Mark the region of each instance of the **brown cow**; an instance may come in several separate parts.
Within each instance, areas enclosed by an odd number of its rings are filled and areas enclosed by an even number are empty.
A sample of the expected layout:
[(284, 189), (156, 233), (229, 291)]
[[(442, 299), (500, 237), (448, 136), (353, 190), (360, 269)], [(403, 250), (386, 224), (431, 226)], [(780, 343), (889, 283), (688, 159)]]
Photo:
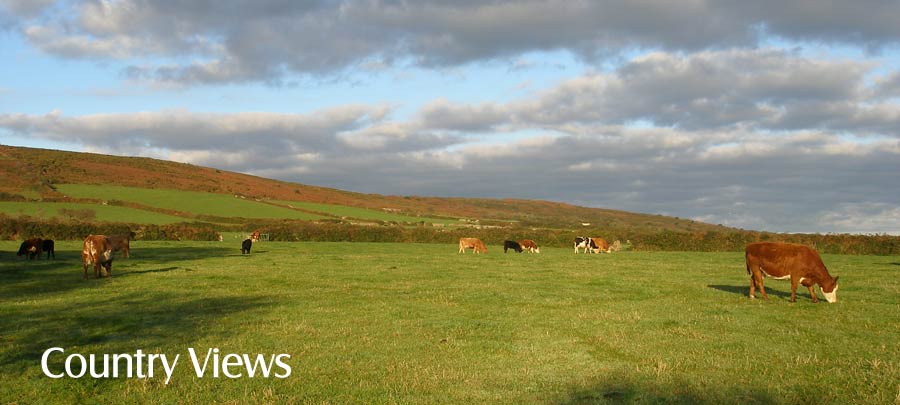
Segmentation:
[(459, 253), (465, 253), (465, 250), (471, 248), (474, 253), (487, 253), (487, 249), (484, 243), (480, 239), (476, 238), (461, 238), (459, 241)]
[(250, 239), (253, 242), (259, 242), (261, 234), (260, 235), (260, 231), (256, 230), (258, 231), (255, 231), (251, 234)]
[(117, 252), (121, 251), (124, 258), (130, 258), (130, 245), (131, 235), (115, 235), (108, 238), (111, 244), (111, 248), (113, 252)]
[(783, 243), (765, 242), (748, 244), (745, 251), (746, 269), (750, 277), (750, 298), (755, 298), (755, 288), (758, 287), (764, 299), (768, 299), (763, 284), (764, 275), (779, 280), (791, 279), (791, 302), (795, 302), (796, 290), (799, 284), (807, 287), (813, 302), (818, 302), (817, 296), (813, 289), (813, 284), (818, 284), (826, 300), (830, 303), (836, 302), (837, 282), (838, 278), (831, 277), (819, 255), (815, 250), (804, 245)]
[(532, 240), (522, 240), (518, 242), (523, 249), (528, 251), (531, 253), (540, 253), (540, 250), (537, 244)]
[(42, 257), (42, 239), (38, 238), (31, 238), (33, 239), (26, 240), (22, 242), (16, 256), (21, 256), (25, 255), (27, 259), (32, 260), (36, 257)]
[(102, 235), (89, 235), (84, 241), (82, 255), (84, 270), (84, 279), (87, 279), (88, 269), (88, 265), (93, 266), (94, 272), (94, 278), (99, 278), (101, 274), (101, 266), (104, 268), (108, 276), (111, 277), (111, 269), (113, 257), (112, 254), (112, 247), (108, 237)]
[(611, 251), (610, 246), (606, 240), (602, 238), (590, 238), (590, 249), (592, 253), (601, 253), (599, 252), (610, 253)]

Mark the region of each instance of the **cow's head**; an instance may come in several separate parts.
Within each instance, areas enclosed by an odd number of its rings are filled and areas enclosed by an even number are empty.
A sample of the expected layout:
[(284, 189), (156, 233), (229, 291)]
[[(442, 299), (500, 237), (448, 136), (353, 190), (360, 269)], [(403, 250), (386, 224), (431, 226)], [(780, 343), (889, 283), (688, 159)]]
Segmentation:
[(835, 277), (830, 285), (824, 286), (820, 284), (820, 289), (825, 298), (827, 302), (832, 303), (836, 303), (837, 299), (836, 295), (838, 288), (837, 280), (838, 282), (838, 277)]

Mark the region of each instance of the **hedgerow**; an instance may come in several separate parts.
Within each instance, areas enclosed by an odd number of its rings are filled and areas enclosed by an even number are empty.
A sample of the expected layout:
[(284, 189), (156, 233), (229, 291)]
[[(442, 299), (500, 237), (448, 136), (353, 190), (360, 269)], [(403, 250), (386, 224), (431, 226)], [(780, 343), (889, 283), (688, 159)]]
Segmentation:
[(226, 223), (185, 223), (162, 225), (111, 223), (54, 219), (40, 220), (28, 217), (11, 217), (0, 213), (0, 238), (8, 240), (20, 240), (32, 237), (39, 237), (66, 240), (80, 239), (90, 234), (123, 234), (134, 231), (137, 239), (152, 240), (182, 240), (217, 241), (220, 232), (250, 232), (257, 230), (268, 234), (270, 241), (374, 242), (389, 243), (434, 243), (453, 244), (463, 237), (479, 237), (489, 246), (502, 246), (504, 240), (533, 239), (541, 246), (572, 248), (575, 236), (602, 237), (611, 243), (617, 240), (637, 251), (687, 251), (702, 252), (725, 251), (742, 251), (747, 244), (762, 241), (775, 241), (804, 244), (815, 248), (823, 253), (866, 255), (900, 255), (900, 236), (881, 234), (865, 235), (843, 234), (785, 234), (750, 231), (726, 231), (680, 232), (668, 230), (600, 229), (565, 230), (517, 227), (467, 227), (445, 228), (423, 224), (408, 226), (386, 223), (370, 225), (353, 224), (339, 221), (249, 221), (242, 224)]

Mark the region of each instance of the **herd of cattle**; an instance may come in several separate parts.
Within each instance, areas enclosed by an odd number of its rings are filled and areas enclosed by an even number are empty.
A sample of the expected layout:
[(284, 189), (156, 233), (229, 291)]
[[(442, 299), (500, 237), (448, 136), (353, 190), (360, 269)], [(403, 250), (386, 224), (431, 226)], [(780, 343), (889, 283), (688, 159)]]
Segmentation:
[[(745, 250), (745, 260), (746, 270), (750, 278), (749, 298), (755, 298), (755, 289), (759, 289), (764, 299), (768, 299), (763, 283), (765, 276), (778, 280), (791, 280), (791, 302), (795, 302), (798, 285), (807, 287), (813, 302), (819, 302), (813, 286), (818, 285), (823, 295), (829, 303), (837, 302), (838, 277), (831, 277), (819, 255), (815, 250), (805, 245), (771, 242), (750, 243)], [(575, 255), (582, 251), (586, 253), (610, 253), (618, 249), (608, 243), (605, 239), (590, 237), (576, 237), (574, 241)], [(507, 239), (503, 245), (504, 253), (511, 249), (519, 253), (525, 250), (540, 254), (540, 249), (533, 240), (512, 241)], [(472, 249), (474, 253), (487, 253), (487, 247), (479, 238), (460, 238), (458, 253), (465, 253), (467, 249)], [(614, 245), (619, 245), (618, 240)]]
[[(765, 276), (778, 280), (791, 280), (791, 302), (795, 302), (798, 285), (807, 287), (813, 302), (819, 302), (813, 286), (817, 285), (828, 303), (837, 302), (838, 277), (831, 277), (817, 251), (805, 245), (774, 242), (760, 242), (747, 245), (745, 252), (746, 273), (750, 276), (749, 298), (755, 298), (756, 288), (760, 290), (763, 299), (768, 299), (763, 283)], [(111, 275), (113, 252), (121, 251), (124, 258), (130, 257), (130, 241), (134, 234), (108, 237), (103, 235), (89, 235), (83, 242), (82, 256), (84, 280), (88, 278), (88, 268), (93, 267), (94, 278)], [(17, 254), (31, 260), (46, 253), (48, 259), (55, 258), (55, 241), (48, 239), (34, 238), (22, 242)], [(603, 238), (577, 237), (574, 241), (574, 249), (577, 255), (581, 249), (584, 253), (609, 253), (615, 250)], [(540, 247), (532, 240), (522, 240), (518, 241), (506, 240), (503, 245), (504, 253), (511, 249), (519, 253), (526, 251), (533, 253), (540, 253)], [(487, 253), (487, 247), (479, 238), (460, 238), (459, 243), (459, 253), (464, 253), (468, 249), (472, 249), (474, 253)], [(258, 241), (258, 237), (242, 240), (241, 254), (249, 254), (254, 239)]]
[[(621, 243), (617, 241), (612, 246), (604, 238), (582, 237), (576, 237), (574, 243), (575, 252), (576, 254), (583, 250), (584, 253), (609, 253), (621, 249)], [(525, 251), (532, 253), (540, 253), (540, 249), (535, 241), (526, 239), (518, 241), (506, 240), (503, 245), (504, 253), (513, 250), (518, 253)], [(464, 253), (468, 249), (472, 249), (474, 253), (487, 253), (487, 249), (483, 241), (477, 238), (461, 238), (459, 241), (459, 253)]]
[[(121, 252), (124, 258), (130, 258), (130, 242), (134, 235), (120, 235), (108, 237), (104, 235), (90, 235), (83, 241), (82, 257), (84, 274), (83, 278), (88, 279), (88, 266), (93, 267), (94, 278), (98, 278), (102, 275), (111, 276), (111, 269), (113, 257), (113, 252)], [(50, 239), (32, 238), (21, 243), (17, 256), (24, 256), (32, 261), (35, 257), (41, 257), (45, 251), (48, 259), (55, 258), (55, 242)]]

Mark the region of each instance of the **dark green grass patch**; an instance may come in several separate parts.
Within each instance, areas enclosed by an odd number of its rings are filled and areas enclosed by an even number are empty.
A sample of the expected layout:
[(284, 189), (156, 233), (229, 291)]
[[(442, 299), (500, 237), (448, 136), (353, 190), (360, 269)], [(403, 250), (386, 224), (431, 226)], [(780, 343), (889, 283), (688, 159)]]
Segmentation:
[[(503, 254), (499, 246), (490, 246), (488, 255), (458, 254), (454, 245), (339, 243), (255, 243), (251, 255), (241, 255), (238, 243), (135, 241), (131, 259), (115, 259), (112, 279), (83, 280), (78, 242), (59, 242), (56, 260), (25, 261), (14, 256), (17, 243), (0, 241), (0, 375), (0, 400), (7, 402), (180, 402), (483, 403), (705, 402), (710, 403), (894, 403), (900, 389), (900, 286), (898, 257), (824, 256), (832, 274), (842, 277), (837, 304), (811, 303), (805, 290), (790, 304), (788, 282), (768, 281), (769, 301), (748, 299), (748, 282), (741, 253), (625, 253), (606, 255), (574, 255), (570, 249), (542, 249), (542, 254)], [(70, 353), (163, 353), (182, 356), (170, 384), (160, 379), (49, 379), (40, 372), (40, 357), (45, 349), (58, 346)], [(221, 353), (290, 353), (290, 378), (197, 378), (186, 355), (189, 347), (202, 351), (217, 347)]]

